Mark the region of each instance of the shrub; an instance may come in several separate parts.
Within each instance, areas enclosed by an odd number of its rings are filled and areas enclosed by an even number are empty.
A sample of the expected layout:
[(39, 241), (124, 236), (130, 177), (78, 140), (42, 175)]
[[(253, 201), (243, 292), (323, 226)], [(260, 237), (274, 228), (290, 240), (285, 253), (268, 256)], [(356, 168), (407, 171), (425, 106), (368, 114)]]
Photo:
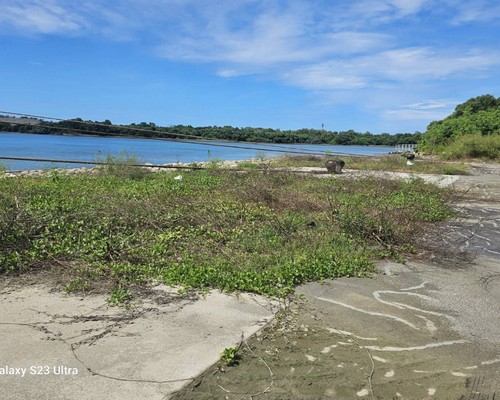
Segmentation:
[(442, 157), (445, 159), (466, 159), (475, 158), (489, 160), (496, 160), (500, 159), (500, 134), (498, 135), (484, 136), (480, 134), (476, 134), (474, 135), (464, 135), (459, 137), (453, 142), (443, 148), (442, 153)]
[(102, 174), (108, 174), (123, 178), (128, 178), (138, 180), (145, 178), (150, 172), (148, 169), (141, 165), (141, 163), (136, 156), (127, 152), (122, 152), (117, 155), (108, 154), (104, 157), (97, 157), (96, 161), (106, 163), (106, 165), (102, 166), (100, 170)]

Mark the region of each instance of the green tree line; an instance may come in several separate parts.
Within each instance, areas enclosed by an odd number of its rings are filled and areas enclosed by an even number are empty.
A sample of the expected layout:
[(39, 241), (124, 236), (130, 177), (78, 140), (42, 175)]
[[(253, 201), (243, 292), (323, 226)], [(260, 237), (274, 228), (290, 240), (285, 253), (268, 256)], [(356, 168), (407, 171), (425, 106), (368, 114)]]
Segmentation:
[(421, 132), (389, 134), (388, 133), (374, 134), (368, 132), (360, 133), (353, 130), (343, 131), (332, 131), (313, 129), (285, 130), (266, 128), (219, 126), (194, 127), (190, 125), (179, 125), (162, 127), (150, 122), (133, 123), (128, 125), (113, 125), (108, 119), (102, 122), (96, 121), (84, 121), (79, 118), (55, 122), (38, 121), (38, 123), (21, 124), (16, 122), (15, 118), (2, 117), (0, 121), (0, 131), (42, 134), (66, 134), (70, 135), (87, 134), (103, 136), (132, 136), (144, 138), (161, 138), (184, 139), (187, 135), (193, 138), (249, 142), (274, 143), (293, 143), (343, 145), (375, 145), (394, 146), (400, 144), (416, 144), (421, 138)]

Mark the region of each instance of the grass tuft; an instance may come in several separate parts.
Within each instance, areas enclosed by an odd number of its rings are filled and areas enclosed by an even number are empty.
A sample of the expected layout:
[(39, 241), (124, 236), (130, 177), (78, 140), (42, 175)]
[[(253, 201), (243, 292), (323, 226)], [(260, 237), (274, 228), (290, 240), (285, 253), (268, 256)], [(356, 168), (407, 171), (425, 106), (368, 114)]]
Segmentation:
[(151, 171), (144, 167), (140, 166), (141, 162), (136, 156), (125, 151), (117, 155), (107, 154), (103, 157), (97, 157), (96, 161), (108, 163), (100, 168), (101, 175), (112, 175), (121, 178), (129, 178), (135, 180), (140, 180), (145, 178), (151, 174)]

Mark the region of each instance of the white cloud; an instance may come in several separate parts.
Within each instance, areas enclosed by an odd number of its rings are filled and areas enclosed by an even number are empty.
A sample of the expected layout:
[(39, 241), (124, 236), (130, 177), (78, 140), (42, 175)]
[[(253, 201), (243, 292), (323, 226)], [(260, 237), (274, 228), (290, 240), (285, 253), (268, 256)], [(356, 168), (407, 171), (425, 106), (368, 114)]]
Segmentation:
[(368, 84), (368, 80), (364, 77), (362, 71), (355, 71), (351, 68), (352, 64), (333, 61), (329, 63), (316, 64), (311, 66), (297, 68), (283, 74), (281, 78), (290, 84), (307, 89), (321, 90), (354, 89), (359, 89), (364, 87)]
[(385, 111), (382, 115), (385, 119), (395, 121), (393, 120), (402, 121), (416, 120), (419, 121), (428, 121), (440, 120), (444, 118), (451, 113), (449, 111), (445, 112), (429, 111), (419, 110), (401, 109), (403, 110), (389, 110)]
[(241, 76), (241, 73), (237, 72), (239, 71), (228, 69), (223, 69), (218, 71), (217, 70), (217, 75), (221, 77), (229, 78), (234, 77)]
[(429, 121), (442, 119), (452, 112), (456, 105), (460, 103), (459, 101), (444, 99), (435, 99), (433, 100), (426, 100), (415, 103), (403, 105), (397, 108), (385, 110), (383, 114), (383, 117), (390, 120), (416, 120)]
[(46, 0), (48, 1), (35, 1), (29, 2), (19, 5), (19, 2), (6, 2), (0, 13), (0, 22), (11, 25), (20, 30), (26, 31), (30, 33), (43, 33), (76, 32), (82, 28), (82, 19), (78, 14), (72, 13), (67, 10), (55, 1)]
[[(500, 50), (483, 47), (473, 48), (471, 36), (460, 30), (466, 23), (490, 21), (500, 18), (500, 5), (497, 0), (444, 0), (440, 2), (429, 0), (261, 0), (118, 0), (106, 2), (98, 0), (1, 0), (0, 24), (4, 33), (12, 27), (31, 34), (92, 35), (114, 40), (134, 40), (155, 55), (170, 60), (211, 65), (216, 76), (229, 79), (244, 75), (257, 75), (308, 91), (315, 95), (336, 97), (340, 103), (348, 100), (392, 120), (417, 119), (427, 120), (440, 118), (448, 113), (453, 105), (453, 100), (425, 100), (436, 87), (452, 79), (464, 79), (470, 81), (489, 74), (500, 67)], [(422, 28), (439, 33), (441, 23), (447, 35), (450, 23), (460, 35), (451, 40), (445, 35), (421, 39), (418, 34)], [(433, 93), (434, 96), (450, 97), (449, 92)]]
[(467, 23), (491, 21), (494, 20), (500, 20), (500, 5), (497, 1), (485, 0), (479, 0), (463, 2), (462, 1), (452, 0), (452, 5), (454, 5), (456, 10), (451, 20), (452, 24), (458, 25)]
[(238, 65), (272, 66), (281, 63), (302, 63), (325, 58), (329, 56), (361, 53), (387, 47), (392, 40), (390, 36), (384, 34), (355, 32), (341, 32), (321, 35), (315, 38), (298, 35), (297, 25), (288, 20), (279, 20), (272, 23), (258, 23), (251, 31), (239, 33), (219, 32), (205, 38), (195, 40), (188, 38), (161, 47), (159, 54), (166, 58), (218, 62), (228, 62)]
[(121, 0), (105, 3), (96, 0), (76, 1), (46, 0), (27, 0), (22, 2), (11, 0), (1, 0), (2, 6), (0, 21), (24, 33), (37, 34), (63, 34), (100, 35), (114, 40), (133, 39), (140, 41), (146, 38), (149, 44), (158, 43), (156, 54), (172, 60), (187, 60), (195, 62), (227, 62), (241, 65), (270, 66), (280, 63), (308, 62), (337, 54), (356, 53), (386, 47), (391, 42), (391, 36), (380, 33), (344, 29), (330, 18), (331, 13), (339, 14), (336, 6), (326, 5), (321, 1), (307, 1), (297, 0), (292, 3), (279, 0), (269, 0), (209, 1), (201, 2), (193, 0)]
[(430, 1), (428, 0), (392, 0), (387, 2), (397, 9), (400, 16), (404, 16), (417, 13), (423, 10)]
[(283, 74), (282, 77), (290, 84), (309, 89), (321, 89), (325, 90), (340, 89), (354, 89), (369, 86), (377, 86), (387, 82), (415, 82), (415, 84), (448, 78), (459, 75), (470, 74), (474, 72), (500, 67), (500, 52), (490, 52), (477, 50), (464, 54), (460, 51), (456, 54), (449, 51), (439, 51), (426, 48), (404, 48), (400, 49), (384, 51), (373, 54), (334, 60), (297, 68)]
[(403, 105), (402, 107), (407, 109), (420, 110), (425, 110), (444, 109), (448, 109), (453, 106), (456, 106), (459, 102), (452, 100), (444, 100), (441, 99), (437, 100), (425, 100), (421, 102), (410, 104)]
[(432, 79), (437, 79), (472, 71), (486, 69), (500, 64), (500, 52), (497, 51), (493, 52), (482, 50), (474, 50), (470, 51), (459, 49), (452, 50), (448, 49), (435, 49), (425, 47), (421, 48), (405, 48), (387, 51), (376, 55), (367, 57), (365, 61), (374, 66), (376, 71), (390, 79), (411, 79), (415, 78)]
[(331, 52), (339, 55), (371, 52), (388, 47), (395, 41), (393, 37), (389, 35), (381, 33), (367, 32), (343, 31), (330, 34), (326, 37), (331, 41)]
[(342, 12), (338, 12), (332, 13), (332, 17), (339, 25), (345, 28), (354, 26), (361, 28), (368, 26), (372, 27), (386, 24), (392, 21), (403, 19), (417, 14), (431, 7), (436, 3), (431, 0), (360, 0), (349, 2), (347, 6), (344, 6)]

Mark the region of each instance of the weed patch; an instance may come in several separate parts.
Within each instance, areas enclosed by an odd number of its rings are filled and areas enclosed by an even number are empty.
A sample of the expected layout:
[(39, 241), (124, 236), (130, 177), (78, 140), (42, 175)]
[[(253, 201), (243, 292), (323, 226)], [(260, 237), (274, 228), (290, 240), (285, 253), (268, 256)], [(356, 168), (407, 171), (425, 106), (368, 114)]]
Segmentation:
[(238, 356), (239, 347), (231, 347), (229, 348), (225, 348), (221, 354), (221, 360), (224, 365), (229, 366), (233, 366), (237, 364), (240, 357)]
[(62, 272), (67, 291), (107, 291), (113, 304), (121, 305), (130, 300), (131, 287), (149, 282), (159, 282), (191, 288), (217, 288), (223, 291), (246, 291), (282, 297), (293, 291), (296, 285), (310, 281), (343, 276), (362, 276), (373, 270), (372, 260), (377, 257), (396, 257), (418, 244), (418, 239), (429, 225), (450, 217), (449, 194), (417, 179), (409, 183), (361, 178), (351, 181), (334, 178), (320, 179), (289, 174), (262, 174), (251, 170), (241, 175), (214, 170), (184, 172), (182, 181), (174, 179), (175, 174), (151, 173), (140, 179), (133, 174), (102, 173), (97, 175), (65, 176), (0, 180), (0, 271), (4, 273), (20, 273), (24, 271), (49, 269)]
[(128, 178), (136, 180), (144, 179), (147, 176), (152, 172), (141, 166), (138, 166), (142, 163), (136, 156), (127, 152), (122, 152), (117, 155), (107, 154), (104, 156), (98, 156), (95, 161), (107, 163), (100, 168), (101, 174), (107, 175), (111, 175), (123, 178)]
[(126, 306), (131, 299), (131, 295), (130, 291), (126, 288), (122, 288), (121, 284), (119, 286), (113, 289), (108, 300), (109, 303), (113, 305), (121, 307)]

